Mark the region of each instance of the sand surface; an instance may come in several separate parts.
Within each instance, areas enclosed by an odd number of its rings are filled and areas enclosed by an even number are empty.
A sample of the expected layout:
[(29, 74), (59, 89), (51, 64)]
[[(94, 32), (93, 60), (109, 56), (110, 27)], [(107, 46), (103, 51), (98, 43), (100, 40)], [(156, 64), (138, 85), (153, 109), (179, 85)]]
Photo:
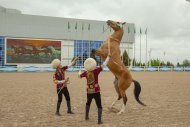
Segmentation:
[[(63, 100), (60, 111), (62, 115), (61, 117), (55, 116), (57, 97), (55, 86), (53, 83), (52, 78), (53, 73), (0, 73), (0, 127), (90, 127), (97, 127), (97, 109), (94, 101), (92, 102), (90, 112), (90, 120), (85, 122), (84, 118), (86, 98), (86, 80), (77, 78), (77, 72), (67, 72), (65, 77), (70, 77), (71, 82), (68, 86), (71, 98), (72, 108), (75, 113), (74, 115), (67, 114), (65, 99), (63, 97)], [(107, 110), (110, 105), (117, 97), (113, 84), (114, 76), (109, 72), (102, 72), (99, 79), (101, 91), (103, 110), (103, 123), (102, 127), (190, 127), (190, 72), (132, 72), (133, 77), (141, 83), (142, 91), (140, 98), (148, 106), (144, 107), (135, 102), (133, 91), (134, 86), (133, 83), (126, 92), (128, 100), (125, 112), (121, 116)], [(116, 108), (121, 108), (122, 102), (121, 100), (116, 106)]]

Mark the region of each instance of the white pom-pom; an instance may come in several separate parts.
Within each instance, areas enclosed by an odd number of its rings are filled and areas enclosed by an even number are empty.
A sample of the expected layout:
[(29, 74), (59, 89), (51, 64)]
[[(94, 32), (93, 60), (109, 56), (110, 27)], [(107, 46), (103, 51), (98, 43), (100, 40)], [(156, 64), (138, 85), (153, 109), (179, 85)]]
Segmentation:
[(51, 63), (52, 68), (55, 69), (61, 64), (61, 61), (58, 59), (54, 59)]
[(92, 71), (96, 68), (97, 64), (95, 60), (93, 58), (89, 58), (85, 60), (84, 65), (85, 69), (88, 71)]

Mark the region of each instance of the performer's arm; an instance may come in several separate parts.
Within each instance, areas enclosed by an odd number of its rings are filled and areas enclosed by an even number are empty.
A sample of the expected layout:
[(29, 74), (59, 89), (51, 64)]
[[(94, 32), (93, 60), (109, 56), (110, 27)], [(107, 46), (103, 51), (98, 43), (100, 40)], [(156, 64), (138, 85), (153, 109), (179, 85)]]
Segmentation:
[(76, 58), (74, 58), (68, 66), (69, 67), (74, 66), (75, 65), (78, 58), (77, 56)]
[(82, 71), (80, 69), (78, 73), (78, 78), (81, 78)]
[(64, 71), (68, 69), (70, 67), (68, 66), (63, 66), (61, 69)]
[(53, 76), (53, 80), (54, 84), (57, 84), (55, 85), (59, 84), (59, 80), (57, 80), (55, 73)]
[(86, 77), (86, 72), (87, 71), (83, 72), (80, 70), (78, 73), (78, 78), (81, 78)]
[(104, 65), (105, 67), (108, 63), (110, 59), (110, 55), (109, 57), (108, 55), (106, 59), (101, 66), (102, 70), (104, 67)]
[(69, 80), (69, 78), (68, 78), (65, 80), (58, 80), (54, 74), (53, 80), (56, 85), (59, 84), (67, 83)]

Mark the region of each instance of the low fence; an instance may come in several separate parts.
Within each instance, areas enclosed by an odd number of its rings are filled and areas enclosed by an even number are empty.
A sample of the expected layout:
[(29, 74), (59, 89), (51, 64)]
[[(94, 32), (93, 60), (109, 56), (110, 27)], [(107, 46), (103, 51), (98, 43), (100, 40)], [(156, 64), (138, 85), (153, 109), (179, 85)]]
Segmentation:
[(182, 67), (172, 66), (165, 66), (151, 67), (146, 67), (142, 66), (144, 67), (134, 66), (136, 67), (129, 68), (129, 70), (137, 72), (144, 72), (142, 71), (147, 72), (156, 72), (160, 71), (164, 72), (168, 72), (172, 71), (181, 72), (185, 71), (190, 72), (190, 66), (186, 67)]
[[(20, 67), (14, 66), (0, 66), (0, 72), (53, 72), (56, 70), (54, 69), (53, 69), (49, 66), (42, 67), (44, 66), (42, 66), (33, 65), (29, 66), (24, 66)], [(166, 72), (174, 71), (177, 72), (190, 72), (190, 66), (186, 67), (177, 67), (173, 66), (167, 67), (143, 67), (145, 66), (139, 67), (140, 66), (135, 66), (131, 68), (127, 68), (131, 71), (136, 72), (159, 72), (157, 71)], [(75, 66), (76, 67), (71, 67), (68, 69), (66, 70), (69, 72), (75, 72), (80, 70), (84, 70), (84, 68), (83, 67)], [(109, 70), (106, 66), (103, 70), (106, 72), (109, 72)]]

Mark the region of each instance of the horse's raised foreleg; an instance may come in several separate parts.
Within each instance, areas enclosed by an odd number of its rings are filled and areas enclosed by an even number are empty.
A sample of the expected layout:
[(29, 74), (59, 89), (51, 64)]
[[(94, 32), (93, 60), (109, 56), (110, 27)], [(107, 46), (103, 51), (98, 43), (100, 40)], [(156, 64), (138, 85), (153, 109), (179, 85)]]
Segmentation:
[(96, 49), (92, 49), (90, 55), (90, 57), (94, 58), (95, 56)]
[(91, 52), (90, 56), (92, 57), (90, 58), (95, 58), (95, 56), (99, 56), (104, 59), (106, 59), (106, 58), (108, 55), (108, 51), (106, 50), (96, 49), (92, 49)]
[(96, 60), (97, 62), (95, 55), (96, 57), (96, 49), (92, 49), (90, 55), (90, 57)]
[(105, 54), (102, 50), (98, 49), (92, 49), (90, 55), (91, 58), (96, 59), (94, 60), (98, 63), (96, 64), (99, 65), (101, 64), (101, 60), (99, 60), (95, 57), (97, 56), (102, 57), (100, 58), (104, 60), (106, 58), (105, 56), (104, 58)]

